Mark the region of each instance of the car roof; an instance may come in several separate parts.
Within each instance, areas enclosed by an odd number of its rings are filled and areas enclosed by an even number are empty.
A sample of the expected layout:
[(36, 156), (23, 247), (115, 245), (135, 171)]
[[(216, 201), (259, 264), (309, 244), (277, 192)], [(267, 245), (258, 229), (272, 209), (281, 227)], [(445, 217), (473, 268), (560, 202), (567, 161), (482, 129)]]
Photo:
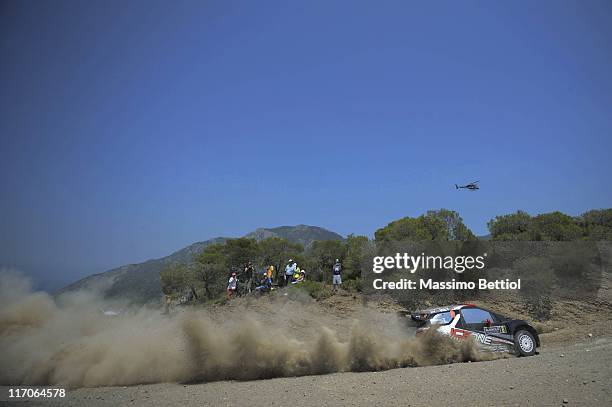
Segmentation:
[(454, 311), (459, 310), (464, 308), (477, 307), (473, 304), (469, 304), (465, 303), (467, 304), (456, 304), (447, 306), (439, 307), (432, 308), (415, 311), (411, 314), (433, 314), (443, 312), (447, 312), (452, 310)]

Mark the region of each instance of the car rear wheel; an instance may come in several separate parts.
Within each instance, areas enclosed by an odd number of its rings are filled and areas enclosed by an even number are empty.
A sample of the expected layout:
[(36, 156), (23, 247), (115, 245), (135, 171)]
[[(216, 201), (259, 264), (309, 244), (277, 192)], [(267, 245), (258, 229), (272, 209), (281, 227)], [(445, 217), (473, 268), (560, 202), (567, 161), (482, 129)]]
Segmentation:
[(517, 353), (521, 356), (531, 356), (535, 354), (536, 348), (536, 343), (533, 335), (529, 332), (525, 330), (521, 330), (515, 334), (514, 338), (515, 346)]

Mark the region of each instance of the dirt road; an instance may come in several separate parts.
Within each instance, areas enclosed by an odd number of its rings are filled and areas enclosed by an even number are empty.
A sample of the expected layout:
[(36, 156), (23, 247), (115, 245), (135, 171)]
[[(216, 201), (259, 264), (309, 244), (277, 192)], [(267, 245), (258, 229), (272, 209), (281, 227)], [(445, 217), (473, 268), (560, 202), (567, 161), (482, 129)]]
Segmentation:
[[(591, 406), (612, 405), (612, 338), (599, 338), (586, 339), (578, 344), (544, 348), (540, 355), (527, 358), (512, 358), (483, 362), (412, 368), (396, 369), (382, 372), (346, 373), (242, 382), (230, 381), (188, 385), (171, 383), (125, 387), (110, 387), (70, 390), (64, 400), (29, 401), (27, 405), (62, 406), (103, 406), (114, 405), (137, 406), (272, 406), (373, 405), (450, 406), (475, 405), (482, 406), (517, 405), (560, 406), (583, 405)], [(5, 398), (8, 390), (2, 387), (2, 394)]]
[[(340, 363), (336, 374), (290, 377), (301, 369), (279, 369), (278, 366), (293, 366), (294, 359), (285, 357), (278, 363), (269, 364), (271, 355), (293, 355), (293, 346), (301, 346), (309, 357), (300, 361), (318, 361), (317, 356), (326, 358), (363, 355), (399, 358), (396, 353), (385, 353), (406, 339), (408, 332), (395, 304), (382, 300), (365, 304), (356, 295), (343, 294), (318, 302), (306, 298), (283, 296), (238, 300), (219, 308), (195, 308), (168, 317), (149, 312), (130, 314), (113, 319), (102, 319), (90, 326), (91, 314), (72, 309), (60, 312), (54, 323), (26, 331), (21, 340), (27, 345), (35, 333), (42, 349), (30, 345), (15, 348), (27, 353), (4, 351), (3, 358), (11, 362), (9, 373), (25, 366), (24, 376), (9, 376), (26, 383), (73, 383), (64, 399), (10, 400), (12, 404), (46, 406), (253, 406), (390, 405), (434, 406), (565, 405), (612, 405), (612, 308), (608, 302), (556, 302), (549, 322), (537, 323), (542, 344), (539, 355), (527, 358), (512, 357), (488, 361), (428, 366), (449, 361), (448, 356), (456, 354), (438, 343), (443, 359), (424, 360), (418, 367), (363, 373), (348, 373), (347, 364)], [(502, 310), (513, 318), (529, 319), (521, 302), (481, 303), (485, 307)], [(164, 374), (188, 362), (201, 360), (202, 355), (210, 358), (209, 370), (187, 369), (180, 374)], [(267, 380), (227, 381), (228, 377), (264, 377), (238, 374), (249, 370), (266, 371), (282, 377)], [(71, 341), (70, 353), (54, 335), (59, 327), (70, 328), (60, 339)], [(335, 334), (340, 342), (320, 341), (323, 326)], [(402, 349), (414, 356), (424, 349), (409, 340)], [(184, 384), (179, 381), (198, 376), (201, 371), (206, 373), (200, 384)], [(240, 354), (235, 344), (254, 345), (257, 352)], [(8, 402), (8, 387), (0, 387), (0, 406)], [(228, 316), (230, 321), (240, 318), (241, 324), (223, 325)], [(369, 363), (368, 367), (389, 365)], [(107, 387), (113, 383), (129, 386)], [(256, 317), (258, 325), (250, 325)]]

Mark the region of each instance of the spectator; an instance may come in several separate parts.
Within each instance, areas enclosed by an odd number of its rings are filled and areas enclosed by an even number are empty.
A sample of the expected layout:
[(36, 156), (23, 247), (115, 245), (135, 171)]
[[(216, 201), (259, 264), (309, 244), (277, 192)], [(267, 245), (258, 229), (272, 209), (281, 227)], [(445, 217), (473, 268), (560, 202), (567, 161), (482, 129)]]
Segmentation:
[(340, 260), (336, 258), (336, 262), (333, 267), (333, 282), (332, 280), (333, 285), (333, 289), (334, 293), (337, 290), (338, 286), (342, 284), (341, 275), (342, 266)]
[(237, 287), (238, 278), (237, 277), (236, 272), (232, 272), (231, 276), (228, 282), (227, 291), (227, 297), (229, 301), (234, 294), (235, 294)]

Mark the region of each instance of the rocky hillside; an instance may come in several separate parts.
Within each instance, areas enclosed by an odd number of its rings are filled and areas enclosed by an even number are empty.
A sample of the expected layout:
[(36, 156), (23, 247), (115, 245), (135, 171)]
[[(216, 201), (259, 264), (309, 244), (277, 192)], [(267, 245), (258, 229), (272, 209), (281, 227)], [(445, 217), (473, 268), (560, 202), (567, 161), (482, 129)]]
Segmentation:
[(295, 243), (300, 243), (307, 249), (314, 241), (335, 240), (343, 240), (342, 236), (336, 233), (320, 227), (303, 225), (298, 225), (296, 226), (284, 226), (273, 228), (260, 228), (246, 235), (245, 237), (254, 239), (258, 241), (271, 237), (279, 237)]
[[(187, 263), (192, 261), (194, 255), (199, 253), (206, 247), (215, 243), (222, 243), (229, 238), (219, 237), (194, 243), (165, 257), (149, 260), (142, 263), (127, 265), (84, 278), (60, 290), (58, 294), (83, 289), (90, 289), (101, 290), (106, 297), (126, 301), (132, 303), (158, 302), (162, 295), (159, 280), (159, 273), (168, 265), (174, 263)], [(299, 243), (308, 248), (314, 240), (339, 240), (344, 239), (341, 235), (319, 227), (302, 225), (296, 226), (283, 226), (275, 228), (260, 228), (244, 236), (246, 237), (261, 240), (274, 236), (283, 238), (295, 243)]]

